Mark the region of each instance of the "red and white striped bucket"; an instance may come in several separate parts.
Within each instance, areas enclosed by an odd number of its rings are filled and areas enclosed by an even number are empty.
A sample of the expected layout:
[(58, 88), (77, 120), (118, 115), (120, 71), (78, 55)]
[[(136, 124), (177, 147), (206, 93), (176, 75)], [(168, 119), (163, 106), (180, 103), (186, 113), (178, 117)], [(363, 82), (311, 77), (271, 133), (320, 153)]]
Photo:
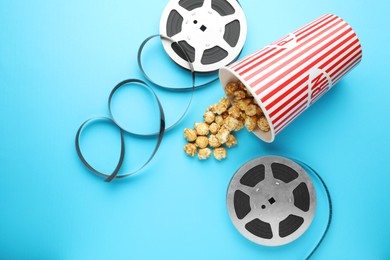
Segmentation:
[(326, 14), (321, 17), (250, 55), (220, 70), (219, 75), (223, 87), (229, 82), (239, 80), (248, 88), (263, 111), (270, 125), (270, 132), (264, 132), (258, 129), (254, 132), (258, 137), (267, 142), (272, 142), (276, 135), (331, 88), (354, 67), (362, 60), (362, 52), (358, 37), (352, 29), (344, 20), (333, 14)]

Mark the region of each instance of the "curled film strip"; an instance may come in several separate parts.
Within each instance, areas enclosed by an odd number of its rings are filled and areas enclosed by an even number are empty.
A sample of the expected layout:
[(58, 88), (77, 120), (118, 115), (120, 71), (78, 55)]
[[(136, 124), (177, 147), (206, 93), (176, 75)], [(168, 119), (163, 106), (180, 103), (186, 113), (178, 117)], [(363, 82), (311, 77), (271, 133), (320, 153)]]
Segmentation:
[(332, 204), (329, 190), (320, 175), (312, 168), (303, 162), (276, 156), (265, 156), (257, 158), (246, 163), (234, 174), (228, 188), (227, 195), (227, 208), (232, 222), (238, 231), (245, 237), (255, 243), (268, 246), (279, 246), (292, 242), (303, 234), (308, 228), (312, 222), (316, 209), (316, 193), (309, 172), (320, 181), (326, 193), (329, 205), (329, 213), (328, 222), (324, 231), (319, 241), (311, 252), (307, 257), (307, 259), (311, 257), (322, 242), (329, 229), (332, 217)]
[[(152, 87), (142, 80), (136, 79), (131, 79), (125, 80), (117, 84), (110, 93), (108, 100), (108, 106), (110, 117), (100, 116), (89, 118), (80, 126), (76, 134), (75, 145), (77, 153), (82, 163), (92, 172), (107, 179), (104, 181), (109, 182), (116, 178), (124, 178), (136, 174), (149, 164), (154, 157), (159, 148), (165, 132), (175, 127), (185, 116), (192, 102), (195, 86), (195, 74), (191, 63), (189, 61), (189, 65), (192, 77), (192, 92), (186, 108), (181, 116), (170, 126), (166, 127), (164, 111), (160, 101), (157, 95), (154, 91)], [(159, 111), (159, 131), (150, 133), (137, 133), (121, 126), (112, 113), (111, 105), (114, 94), (121, 88), (130, 85), (136, 85), (141, 86), (151, 91), (158, 105)], [(104, 173), (98, 170), (89, 164), (82, 152), (80, 141), (81, 136), (84, 129), (95, 121), (105, 121), (120, 129), (119, 130), (121, 141), (121, 148), (118, 162), (113, 172), (111, 173)], [(129, 173), (119, 174), (124, 161), (125, 153), (124, 133), (141, 137), (148, 137), (157, 136), (156, 144), (152, 153), (143, 165), (137, 169)], [(141, 47), (139, 52), (142, 52), (142, 48), (149, 39), (159, 37), (164, 41), (174, 42), (171, 38), (160, 35), (154, 35), (145, 40)], [(181, 50), (185, 53), (185, 50)]]

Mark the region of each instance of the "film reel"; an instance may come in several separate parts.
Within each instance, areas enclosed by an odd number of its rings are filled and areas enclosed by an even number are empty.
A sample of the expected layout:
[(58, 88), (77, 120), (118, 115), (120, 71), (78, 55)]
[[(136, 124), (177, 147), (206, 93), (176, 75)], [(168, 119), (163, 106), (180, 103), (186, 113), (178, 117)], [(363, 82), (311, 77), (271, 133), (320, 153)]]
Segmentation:
[(247, 32), (247, 26), (245, 14), (237, 0), (171, 0), (163, 11), (160, 22), (160, 34), (165, 35), (173, 39), (176, 43), (171, 43), (163, 42), (164, 49), (172, 60), (183, 68), (189, 69), (188, 62), (183, 52), (178, 44), (182, 47), (188, 56), (196, 72), (213, 72), (224, 66), (234, 61), (239, 55), (244, 45)]
[(272, 156), (266, 156), (257, 158), (248, 162), (239, 169), (232, 178), (227, 193), (227, 206), (230, 217), (237, 230), (246, 238), (258, 244), (269, 246), (276, 246), (290, 243), (302, 235), (308, 228), (313, 220), (316, 208), (316, 193), (312, 182), (309, 176), (301, 166), (290, 160), (282, 157)]

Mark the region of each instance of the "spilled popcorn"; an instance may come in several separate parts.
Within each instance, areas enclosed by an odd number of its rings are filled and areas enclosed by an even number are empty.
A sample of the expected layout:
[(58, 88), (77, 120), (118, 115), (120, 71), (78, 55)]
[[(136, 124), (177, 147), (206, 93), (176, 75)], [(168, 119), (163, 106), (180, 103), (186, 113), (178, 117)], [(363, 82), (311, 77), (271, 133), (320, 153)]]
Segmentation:
[[(221, 161), (227, 157), (227, 153), (226, 148), (230, 148), (237, 145), (238, 143), (233, 133), (238, 131), (245, 127), (250, 132), (258, 128), (265, 132), (271, 131), (269, 125), (262, 111), (255, 101), (252, 95), (244, 86), (241, 82), (229, 82), (224, 89), (227, 96), (222, 98), (219, 102), (208, 107), (203, 116), (204, 122), (194, 123), (194, 129), (184, 128), (184, 136), (188, 142), (184, 147), (185, 153), (193, 158), (198, 152), (198, 159), (203, 160), (207, 159), (213, 154), (214, 158)], [(209, 149), (212, 148), (213, 152)], [(231, 103), (229, 99), (233, 101)]]

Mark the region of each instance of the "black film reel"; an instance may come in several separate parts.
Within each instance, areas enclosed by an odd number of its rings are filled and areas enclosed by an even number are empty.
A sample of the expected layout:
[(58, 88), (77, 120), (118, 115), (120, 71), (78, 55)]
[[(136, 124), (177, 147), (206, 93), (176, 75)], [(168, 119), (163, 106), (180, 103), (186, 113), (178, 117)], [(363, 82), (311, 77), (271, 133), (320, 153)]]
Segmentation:
[(178, 46), (178, 43), (184, 49), (192, 64), (195, 72), (213, 72), (233, 62), (239, 55), (244, 45), (247, 32), (247, 26), (245, 14), (237, 0), (170, 0), (165, 9), (161, 17), (160, 24), (160, 34), (165, 35), (173, 39), (176, 43), (163, 42), (164, 49), (170, 57), (179, 65), (184, 68), (189, 69), (187, 61), (184, 54)]
[(233, 223), (239, 232), (248, 239), (258, 244), (269, 246), (276, 246), (290, 243), (302, 235), (310, 225), (314, 217), (316, 206), (316, 193), (312, 182), (309, 176), (301, 166), (294, 162), (286, 158), (274, 156), (266, 156), (254, 159), (245, 164), (236, 172), (231, 181), (227, 193), (227, 206), (230, 217)]

